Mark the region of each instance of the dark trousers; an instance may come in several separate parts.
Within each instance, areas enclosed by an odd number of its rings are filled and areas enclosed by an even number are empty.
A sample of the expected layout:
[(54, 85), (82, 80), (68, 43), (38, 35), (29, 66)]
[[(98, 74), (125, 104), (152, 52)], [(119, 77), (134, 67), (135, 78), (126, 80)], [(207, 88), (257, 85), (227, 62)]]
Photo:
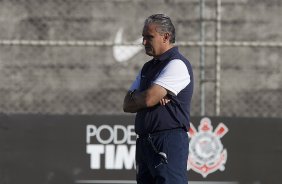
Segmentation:
[(188, 134), (182, 129), (175, 129), (173, 130), (165, 131), (139, 137), (136, 142), (136, 167), (137, 177), (136, 175), (137, 184), (188, 184), (187, 169), (187, 165), (189, 146)]

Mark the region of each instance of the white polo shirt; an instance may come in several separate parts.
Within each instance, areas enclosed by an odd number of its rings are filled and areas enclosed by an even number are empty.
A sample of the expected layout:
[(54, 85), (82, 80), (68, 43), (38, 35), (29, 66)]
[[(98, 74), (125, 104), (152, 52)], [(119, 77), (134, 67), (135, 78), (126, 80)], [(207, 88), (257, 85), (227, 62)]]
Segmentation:
[[(173, 59), (175, 60), (170, 61), (163, 69), (158, 76), (152, 83), (157, 84), (163, 87), (168, 90), (171, 94), (176, 96), (176, 95), (190, 83), (190, 75), (188, 70), (185, 64), (182, 60), (178, 59)], [(141, 78), (141, 73), (140, 71), (135, 80), (132, 84), (129, 90), (132, 91), (136, 89), (137, 90), (139, 89)]]

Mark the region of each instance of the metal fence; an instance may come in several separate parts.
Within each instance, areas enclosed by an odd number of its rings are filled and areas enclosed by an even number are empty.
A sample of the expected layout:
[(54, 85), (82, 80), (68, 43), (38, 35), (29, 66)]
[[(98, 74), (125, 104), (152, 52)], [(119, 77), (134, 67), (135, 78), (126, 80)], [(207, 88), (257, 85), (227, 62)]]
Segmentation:
[[(139, 38), (144, 19), (149, 15), (156, 12), (164, 12), (171, 16), (175, 23), (177, 31), (177, 43), (182, 53), (187, 56), (193, 65), (196, 85), (192, 105), (192, 116), (215, 116), (282, 117), (282, 84), (281, 61), (282, 35), (279, 31), (282, 25), (278, 16), (282, 6), (279, 1), (273, 0), (267, 2), (246, 0), (237, 1), (227, 0), (186, 0), (156, 1), (150, 2), (138, 0), (81, 0), (77, 1), (59, 0), (46, 1), (40, 0), (5, 0), (0, 2), (0, 96), (0, 112), (5, 113), (79, 114), (122, 114), (122, 107), (123, 97), (138, 71), (149, 58), (142, 52)], [(129, 58), (127, 45), (133, 54)]]

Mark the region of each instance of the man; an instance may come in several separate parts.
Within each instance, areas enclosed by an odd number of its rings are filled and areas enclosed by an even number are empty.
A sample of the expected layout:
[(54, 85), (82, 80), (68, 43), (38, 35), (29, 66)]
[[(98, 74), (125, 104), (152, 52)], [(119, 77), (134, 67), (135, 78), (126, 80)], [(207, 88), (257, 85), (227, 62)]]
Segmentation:
[(189, 130), (190, 114), (190, 106), (193, 90), (193, 76), (191, 64), (178, 52), (178, 48), (173, 45), (175, 41), (175, 29), (169, 17), (163, 14), (156, 14), (149, 17), (145, 20), (142, 36), (146, 54), (154, 58), (146, 63), (145, 63), (141, 71), (125, 96), (123, 108), (125, 112), (137, 113), (135, 120), (135, 130), (138, 137), (136, 144), (136, 158), (137, 184), (188, 184), (187, 171), (187, 162), (189, 145), (187, 131)]

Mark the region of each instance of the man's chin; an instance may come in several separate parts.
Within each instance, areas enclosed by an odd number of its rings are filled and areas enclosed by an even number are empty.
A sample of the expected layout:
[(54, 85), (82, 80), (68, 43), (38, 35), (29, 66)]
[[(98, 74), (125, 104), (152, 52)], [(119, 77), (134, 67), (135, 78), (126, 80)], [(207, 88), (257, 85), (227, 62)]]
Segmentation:
[(149, 51), (146, 51), (146, 54), (149, 56), (153, 56), (153, 53)]

